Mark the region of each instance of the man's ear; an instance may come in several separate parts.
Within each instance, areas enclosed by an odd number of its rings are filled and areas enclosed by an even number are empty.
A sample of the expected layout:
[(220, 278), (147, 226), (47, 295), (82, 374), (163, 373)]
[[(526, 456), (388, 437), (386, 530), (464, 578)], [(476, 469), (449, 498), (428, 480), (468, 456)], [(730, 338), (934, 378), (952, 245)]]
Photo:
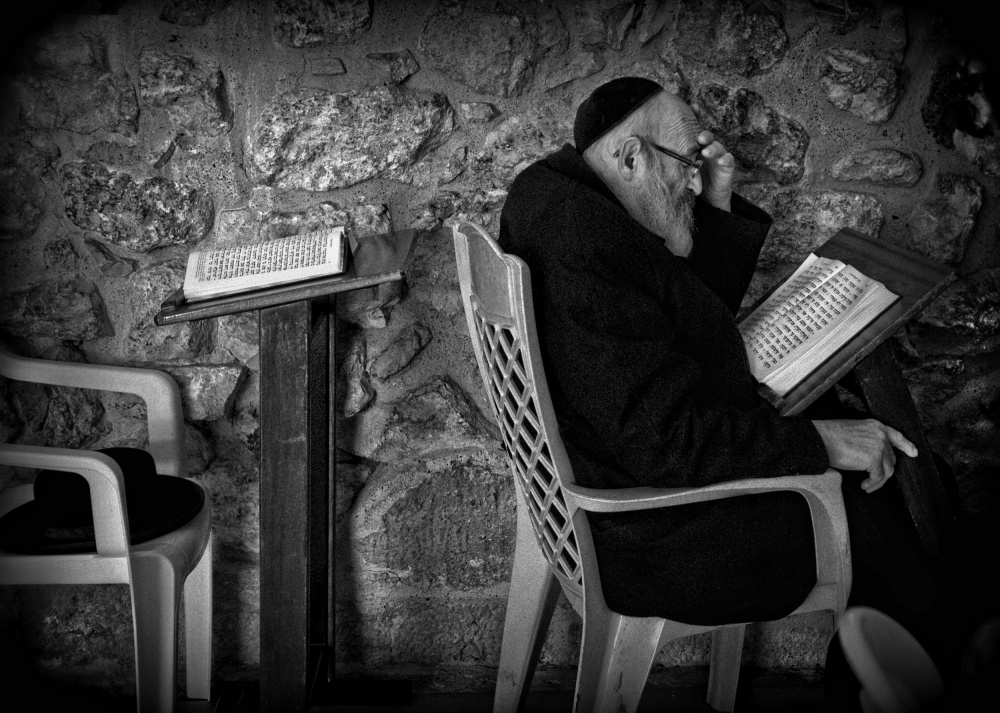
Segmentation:
[(618, 153), (618, 157), (617, 170), (622, 179), (626, 181), (631, 181), (634, 177), (638, 168), (641, 159), (642, 147), (640, 140), (635, 136), (631, 136), (624, 141)]

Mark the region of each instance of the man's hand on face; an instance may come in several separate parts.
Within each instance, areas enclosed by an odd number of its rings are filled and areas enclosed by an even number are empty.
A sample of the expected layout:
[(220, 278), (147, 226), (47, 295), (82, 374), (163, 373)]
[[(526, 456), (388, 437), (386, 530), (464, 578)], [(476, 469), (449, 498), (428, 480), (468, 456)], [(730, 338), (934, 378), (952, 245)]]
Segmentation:
[(712, 132), (708, 130), (702, 130), (697, 137), (698, 143), (703, 147), (699, 155), (704, 161), (700, 171), (703, 186), (702, 191), (703, 198), (711, 205), (722, 210), (730, 211), (731, 207), (732, 184), (735, 172), (735, 159), (715, 138)]
[(860, 485), (867, 492), (873, 492), (883, 486), (893, 474), (896, 462), (894, 447), (911, 457), (917, 456), (917, 448), (898, 431), (874, 419), (857, 420), (845, 419), (841, 420), (814, 420), (813, 423), (820, 435), (827, 450), (831, 467), (846, 470), (866, 470), (870, 475)]

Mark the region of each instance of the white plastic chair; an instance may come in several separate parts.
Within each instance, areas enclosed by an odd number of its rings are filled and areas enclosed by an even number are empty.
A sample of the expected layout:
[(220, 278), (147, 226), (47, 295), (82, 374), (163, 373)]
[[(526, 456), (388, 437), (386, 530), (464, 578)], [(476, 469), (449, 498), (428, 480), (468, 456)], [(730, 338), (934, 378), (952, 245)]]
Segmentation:
[[(75, 472), (83, 475), (90, 487), (97, 553), (77, 554), (18, 554), (0, 550), (0, 585), (127, 583), (130, 589), (133, 618), (137, 705), (139, 711), (173, 712), (176, 702), (178, 610), (183, 589), (185, 608), (186, 695), (188, 699), (210, 699), (212, 607), (212, 543), (209, 499), (192, 521), (170, 533), (134, 546), (130, 545), (123, 475), (117, 463), (105, 454), (83, 450), (6, 444), (0, 446), (0, 465)], [(145, 369), (47, 361), (16, 356), (0, 346), (0, 376), (37, 383), (129, 393), (139, 396), (147, 403), (149, 449), (160, 475), (184, 476), (183, 423), (179, 390), (172, 377), (162, 372)], [(0, 492), (0, 516), (33, 498), (33, 486), (21, 485)]]
[(805, 496), (812, 514), (817, 564), (817, 584), (793, 614), (829, 609), (836, 617), (844, 611), (851, 583), (850, 550), (839, 475), (834, 469), (818, 475), (732, 481), (699, 488), (588, 489), (577, 485), (559, 434), (539, 356), (528, 268), (518, 257), (504, 253), (482, 228), (466, 221), (452, 224), (462, 298), (478, 363), (510, 462), (517, 489), (517, 536), (494, 706), (495, 713), (522, 710), (560, 588), (584, 621), (574, 711), (635, 711), (657, 652), (670, 640), (702, 632), (713, 631), (708, 704), (717, 711), (732, 711), (735, 699), (745, 626), (744, 621), (725, 626), (697, 626), (656, 618), (627, 617), (610, 610), (604, 600), (586, 512), (618, 512), (649, 509), (778, 490), (793, 490)]
[(881, 611), (868, 607), (852, 606), (842, 615), (837, 633), (848, 664), (861, 684), (860, 705), (863, 713), (916, 713), (938, 709), (945, 697), (944, 683), (939, 671), (924, 648), (902, 625)]

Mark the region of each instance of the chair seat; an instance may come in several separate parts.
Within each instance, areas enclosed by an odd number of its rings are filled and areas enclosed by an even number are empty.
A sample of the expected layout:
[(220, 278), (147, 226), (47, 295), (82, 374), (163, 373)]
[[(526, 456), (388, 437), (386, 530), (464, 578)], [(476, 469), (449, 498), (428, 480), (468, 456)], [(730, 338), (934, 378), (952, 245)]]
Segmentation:
[[(0, 584), (14, 585), (33, 584), (73, 584), (129, 583), (129, 576), (124, 557), (100, 555), (95, 551), (82, 553), (24, 554), (0, 549), (3, 565), (0, 575)], [(194, 481), (187, 481), (203, 493), (202, 507), (196, 515), (183, 525), (170, 532), (135, 545), (131, 549), (131, 559), (154, 557), (167, 560), (171, 568), (183, 578), (192, 572), (206, 551), (211, 533), (211, 508), (207, 507), (202, 486)], [(0, 492), (0, 513), (14, 505), (22, 505), (32, 499), (32, 485), (21, 485)]]
[[(25, 554), (69, 554), (97, 552), (89, 488), (85, 479), (77, 473), (43, 470), (37, 474), (33, 488), (34, 497), (0, 516), (0, 550)], [(204, 508), (205, 492), (197, 483), (188, 479), (156, 474), (154, 461), (147, 452), (133, 448), (110, 448), (97, 451), (110, 456), (122, 470), (126, 495), (130, 542), (138, 544), (173, 532), (194, 518)]]

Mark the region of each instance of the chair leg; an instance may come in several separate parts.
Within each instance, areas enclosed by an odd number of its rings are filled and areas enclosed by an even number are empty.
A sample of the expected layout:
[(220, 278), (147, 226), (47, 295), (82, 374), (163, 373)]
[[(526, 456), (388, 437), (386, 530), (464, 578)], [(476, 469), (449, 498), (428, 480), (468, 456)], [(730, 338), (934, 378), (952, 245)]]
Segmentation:
[(628, 617), (605, 610), (597, 617), (592, 609), (588, 609), (585, 620), (574, 708), (575, 713), (603, 713), (608, 710), (617, 713), (631, 713), (637, 709), (652, 665), (660, 648), (660, 639), (664, 623), (664, 619)]
[(200, 561), (185, 581), (184, 588), (185, 622), (185, 664), (186, 698), (209, 700), (212, 662), (212, 600), (213, 542), (211, 534)]
[(153, 553), (132, 558), (131, 564), (133, 581), (133, 613), (135, 630), (138, 712), (143, 713), (173, 713), (175, 708), (177, 665), (177, 618), (181, 589), (179, 579), (169, 560)]
[(493, 709), (494, 713), (512, 713), (523, 709), (535, 668), (559, 594), (560, 588), (536, 542), (524, 504), (519, 499), (517, 513), (518, 528), (516, 537), (514, 560), (503, 633), (501, 653)]
[(745, 629), (744, 625), (715, 629), (712, 634), (707, 704), (714, 710), (724, 713), (731, 713), (734, 707), (739, 678)]

